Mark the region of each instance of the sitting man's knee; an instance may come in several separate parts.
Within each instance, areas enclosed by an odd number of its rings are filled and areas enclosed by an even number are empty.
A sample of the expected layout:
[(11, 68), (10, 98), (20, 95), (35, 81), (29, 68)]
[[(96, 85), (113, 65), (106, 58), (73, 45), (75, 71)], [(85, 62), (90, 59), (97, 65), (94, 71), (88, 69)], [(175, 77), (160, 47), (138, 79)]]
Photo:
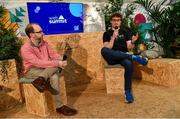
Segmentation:
[(125, 67), (129, 68), (133, 66), (133, 62), (129, 60), (125, 60), (123, 64), (121, 64)]

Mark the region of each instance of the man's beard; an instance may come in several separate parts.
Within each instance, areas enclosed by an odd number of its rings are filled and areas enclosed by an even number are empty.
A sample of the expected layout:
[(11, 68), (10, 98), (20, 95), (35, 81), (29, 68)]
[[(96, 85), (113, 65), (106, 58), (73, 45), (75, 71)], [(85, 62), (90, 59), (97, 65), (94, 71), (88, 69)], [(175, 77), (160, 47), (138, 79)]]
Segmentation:
[(38, 39), (34, 40), (33, 44), (37, 47), (40, 46), (43, 40), (42, 39), (44, 38), (40, 37), (42, 38), (36, 38)]

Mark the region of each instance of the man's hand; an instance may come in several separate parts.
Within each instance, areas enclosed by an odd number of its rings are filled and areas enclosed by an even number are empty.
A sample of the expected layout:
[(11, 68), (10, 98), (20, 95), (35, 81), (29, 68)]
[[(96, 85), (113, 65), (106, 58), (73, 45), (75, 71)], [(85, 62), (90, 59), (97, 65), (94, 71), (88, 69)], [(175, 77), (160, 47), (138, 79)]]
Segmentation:
[(139, 34), (137, 32), (135, 36), (134, 34), (132, 37), (132, 43), (135, 43), (135, 40), (136, 42), (139, 36)]
[(135, 46), (134, 44), (137, 40), (139, 36), (137, 32), (135, 36), (134, 34), (132, 37), (132, 39), (131, 39), (127, 41), (126, 40), (127, 47), (129, 51), (133, 49)]
[(60, 66), (63, 70), (67, 64), (67, 61), (59, 61), (58, 64), (59, 62), (59, 68)]
[(112, 39), (116, 39), (118, 37), (119, 33), (119, 31), (118, 30), (114, 30), (112, 37)]
[(61, 56), (56, 60), (61, 60), (62, 62), (63, 58), (63, 55), (59, 55)]
[(112, 34), (111, 38), (109, 42), (104, 42), (103, 45), (104, 43), (104, 47), (106, 47), (112, 49), (115, 39), (118, 37), (119, 33), (120, 32), (116, 29), (115, 31), (114, 29), (113, 36)]

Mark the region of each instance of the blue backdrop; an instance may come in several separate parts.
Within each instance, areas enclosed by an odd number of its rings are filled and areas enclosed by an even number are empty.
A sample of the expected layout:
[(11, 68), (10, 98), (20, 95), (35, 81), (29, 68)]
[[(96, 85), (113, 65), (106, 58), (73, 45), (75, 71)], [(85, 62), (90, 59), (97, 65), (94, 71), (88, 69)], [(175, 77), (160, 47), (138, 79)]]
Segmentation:
[(42, 3), (32, 2), (28, 2), (27, 5), (29, 18), (29, 22), (32, 23), (34, 22), (40, 24), (41, 28), (42, 26), (43, 31), (46, 35), (51, 34), (55, 34), (72, 33), (76, 33), (83, 32), (83, 4), (81, 3)]

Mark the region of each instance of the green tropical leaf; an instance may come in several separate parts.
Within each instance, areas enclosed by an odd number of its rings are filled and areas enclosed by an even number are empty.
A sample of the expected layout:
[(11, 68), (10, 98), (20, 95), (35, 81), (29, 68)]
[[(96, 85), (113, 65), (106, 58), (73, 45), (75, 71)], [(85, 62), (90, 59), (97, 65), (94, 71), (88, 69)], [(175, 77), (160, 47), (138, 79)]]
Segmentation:
[[(156, 4), (154, 2), (153, 4), (151, 0), (136, 0), (135, 3), (142, 5), (148, 13), (148, 14), (151, 18), (155, 25), (155, 27), (153, 31), (156, 39), (154, 40), (159, 44), (167, 51), (173, 43), (174, 43), (175, 39), (180, 32), (180, 1), (178, 1), (174, 4), (173, 4), (168, 7), (162, 7), (163, 3), (164, 3), (163, 1)], [(169, 53), (170, 51), (166, 52)], [(167, 54), (166, 54), (167, 56), (169, 55)]]

